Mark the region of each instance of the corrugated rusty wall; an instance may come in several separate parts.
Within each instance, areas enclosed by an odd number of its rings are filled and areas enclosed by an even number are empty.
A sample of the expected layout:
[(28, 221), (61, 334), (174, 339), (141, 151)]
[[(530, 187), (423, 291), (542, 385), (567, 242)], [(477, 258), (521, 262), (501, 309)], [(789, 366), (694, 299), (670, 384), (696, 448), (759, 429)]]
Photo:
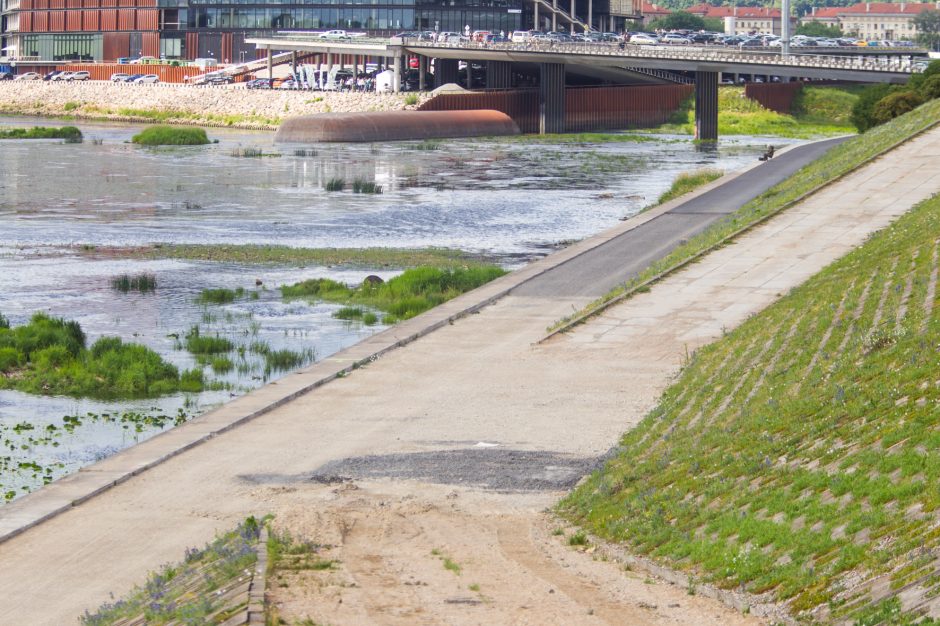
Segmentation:
[[(115, 73), (140, 74), (155, 74), (159, 76), (161, 82), (176, 83), (183, 83), (186, 77), (204, 74), (204, 70), (198, 67), (188, 67), (145, 64), (90, 64), (72, 63), (57, 68), (68, 71), (89, 71), (91, 80), (109, 80), (111, 75)], [(145, 35), (145, 46), (148, 40)]]
[(804, 85), (800, 82), (789, 82), (787, 83), (750, 83), (745, 86), (745, 97), (755, 100), (768, 109), (781, 113), (791, 113), (794, 99)]
[(566, 131), (575, 132), (655, 126), (666, 122), (679, 106), (683, 100), (691, 94), (693, 89), (692, 85), (655, 85), (651, 86), (626, 86), (570, 88), (566, 90)]
[[(627, 86), (572, 88), (566, 88), (566, 131), (578, 132), (652, 126), (665, 122), (692, 91), (692, 85), (665, 85), (661, 86)], [(424, 103), (419, 109), (428, 111), (493, 109), (507, 114), (517, 123), (523, 133), (537, 133), (539, 129), (539, 92), (532, 90), (501, 90), (456, 94), (441, 94)]]

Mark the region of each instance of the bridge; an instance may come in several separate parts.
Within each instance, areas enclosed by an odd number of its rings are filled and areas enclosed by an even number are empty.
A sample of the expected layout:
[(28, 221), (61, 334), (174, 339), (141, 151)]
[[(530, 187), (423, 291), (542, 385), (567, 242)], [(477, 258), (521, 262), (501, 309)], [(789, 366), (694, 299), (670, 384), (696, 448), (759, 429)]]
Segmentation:
[(511, 89), (513, 66), (525, 66), (537, 69), (540, 99), (540, 133), (563, 132), (565, 120), (564, 97), (566, 70), (581, 70), (594, 75), (631, 73), (638, 81), (667, 80), (675, 71), (694, 74), (696, 135), (700, 139), (717, 139), (718, 87), (721, 73), (741, 74), (878, 83), (904, 83), (911, 75), (915, 58), (924, 51), (897, 48), (876, 52), (864, 49), (842, 50), (837, 54), (785, 54), (778, 50), (754, 51), (715, 46), (650, 46), (612, 43), (581, 43), (530, 42), (526, 43), (435, 42), (400, 38), (328, 40), (311, 33), (284, 33), (275, 37), (248, 39), (259, 48), (267, 51), (269, 72), (274, 51), (313, 54), (329, 68), (346, 58), (352, 57), (354, 66), (372, 56), (395, 71), (394, 88), (399, 89), (404, 57), (418, 57), (419, 90), (428, 87), (428, 70), (434, 58), (434, 84), (439, 85), (458, 81), (458, 61), (467, 61), (468, 86), (473, 87), (470, 62), (486, 63), (486, 89)]

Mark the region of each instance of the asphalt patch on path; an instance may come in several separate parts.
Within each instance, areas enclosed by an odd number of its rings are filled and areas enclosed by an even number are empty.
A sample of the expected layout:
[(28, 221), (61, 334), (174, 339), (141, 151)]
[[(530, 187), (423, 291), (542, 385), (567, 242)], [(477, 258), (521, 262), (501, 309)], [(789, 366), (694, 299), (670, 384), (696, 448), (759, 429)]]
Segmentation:
[(526, 451), (488, 448), (484, 449), (463, 449), (403, 454), (373, 455), (349, 458), (327, 463), (310, 474), (296, 475), (264, 474), (242, 475), (239, 479), (255, 484), (285, 484), (305, 482), (332, 484), (355, 480), (381, 479), (414, 480), (438, 484), (467, 486), (500, 491), (547, 491), (570, 490), (584, 476), (597, 469), (609, 458), (611, 453), (598, 457), (583, 457), (548, 451)]

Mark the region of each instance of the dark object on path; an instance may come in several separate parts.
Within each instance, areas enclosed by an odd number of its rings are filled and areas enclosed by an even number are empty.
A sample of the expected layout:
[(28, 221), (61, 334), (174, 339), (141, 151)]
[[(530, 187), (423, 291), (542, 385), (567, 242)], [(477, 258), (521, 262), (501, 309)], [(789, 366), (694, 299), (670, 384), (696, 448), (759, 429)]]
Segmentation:
[(766, 161), (773, 158), (775, 150), (774, 145), (768, 145), (767, 149), (758, 160), (762, 161)]
[(384, 280), (380, 277), (376, 275), (369, 275), (363, 280), (363, 284), (367, 284), (371, 286), (375, 286), (384, 283)]
[(257, 286), (261, 286), (263, 285), (263, 281), (260, 279), (256, 279), (255, 281), (255, 285)]

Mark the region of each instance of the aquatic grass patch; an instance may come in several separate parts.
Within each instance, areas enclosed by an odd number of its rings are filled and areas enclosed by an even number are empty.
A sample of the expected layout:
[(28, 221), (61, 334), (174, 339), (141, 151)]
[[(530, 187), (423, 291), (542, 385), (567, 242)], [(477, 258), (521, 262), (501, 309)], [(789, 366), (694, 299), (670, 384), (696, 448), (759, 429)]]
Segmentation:
[(132, 291), (144, 293), (155, 291), (157, 286), (156, 275), (149, 273), (135, 274), (137, 275), (122, 274), (111, 278), (110, 283), (112, 289), (125, 293)]
[(233, 362), (228, 357), (216, 357), (211, 360), (210, 364), (213, 371), (217, 374), (226, 374), (232, 371), (235, 367)]
[(261, 148), (253, 147), (236, 147), (231, 150), (230, 154), (232, 157), (243, 158), (258, 158), (266, 156)]
[(380, 194), (384, 192), (382, 186), (377, 184), (373, 181), (367, 181), (359, 179), (355, 179), (352, 184), (352, 189), (353, 193), (370, 194)]
[(221, 288), (211, 288), (203, 289), (197, 298), (197, 302), (204, 304), (214, 304), (219, 305), (234, 302), (237, 298), (241, 298), (244, 294), (244, 288), (239, 287), (235, 289)]
[(314, 157), (318, 155), (318, 151), (316, 149), (304, 148), (297, 148), (299, 149), (294, 149), (293, 154), (296, 157)]
[(178, 127), (163, 125), (159, 125), (147, 128), (132, 137), (132, 143), (147, 146), (187, 146), (204, 145), (210, 143), (204, 128)]
[(195, 355), (210, 355), (223, 354), (231, 351), (235, 349), (234, 343), (225, 337), (201, 335), (201, 328), (197, 325), (190, 329), (185, 338), (185, 346), (188, 351)]
[(940, 118), (940, 100), (931, 101), (904, 115), (835, 146), (820, 158), (804, 167), (784, 181), (758, 196), (732, 214), (676, 247), (664, 257), (654, 262), (636, 276), (574, 313), (561, 319), (547, 329), (551, 333), (581, 322), (612, 304), (627, 297), (639, 289), (666, 275), (739, 233), (774, 215), (811, 193), (848, 173), (903, 142), (934, 126)]
[(220, 535), (201, 549), (187, 549), (179, 562), (166, 565), (149, 575), (145, 584), (134, 588), (122, 599), (104, 604), (92, 613), (87, 611), (79, 620), (86, 626), (103, 626), (122, 623), (168, 624), (206, 624), (221, 623), (246, 608), (247, 592), (238, 591), (250, 577), (258, 556), (260, 529), (264, 521), (249, 517), (233, 530)]
[(181, 377), (176, 367), (163, 360), (157, 353), (143, 345), (123, 342), (119, 337), (102, 337), (86, 350), (84, 333), (76, 322), (36, 313), (28, 324), (11, 328), (0, 328), (0, 350), (3, 357), (3, 374), (0, 378), (0, 388), (11, 389), (36, 394), (49, 394), (111, 399), (152, 397), (179, 391), (181, 387)]
[(779, 601), (800, 623), (917, 623), (918, 610), (904, 611), (897, 600), (903, 590), (905, 607), (923, 607), (940, 592), (935, 556), (940, 544), (935, 518), (940, 508), (940, 453), (936, 346), (940, 344), (940, 307), (936, 296), (940, 269), (940, 196), (924, 202), (721, 339), (696, 351), (654, 409), (623, 438), (617, 455), (560, 503), (561, 513), (595, 533), (715, 586), (766, 595), (761, 601)]
[(174, 244), (164, 243), (145, 247), (119, 248), (79, 247), (78, 251), (84, 255), (124, 258), (147, 259), (180, 259), (251, 264), (318, 265), (377, 268), (384, 267), (401, 269), (426, 265), (442, 267), (457, 267), (481, 265), (487, 260), (458, 250), (443, 248), (403, 249), (395, 248), (298, 248), (280, 245), (244, 244), (240, 245), (222, 244)]
[(345, 187), (345, 180), (341, 178), (329, 178), (324, 185), (324, 189), (329, 192), (335, 192), (342, 191)]
[(682, 196), (721, 177), (724, 173), (720, 170), (706, 168), (690, 172), (684, 172), (679, 174), (674, 180), (670, 188), (659, 196), (657, 204), (663, 204), (678, 197)]
[(287, 349), (277, 350), (272, 350), (268, 349), (263, 354), (265, 362), (265, 370), (267, 374), (274, 371), (286, 371), (306, 364), (312, 362), (315, 358), (315, 354), (312, 349), (308, 349), (297, 351)]
[(68, 142), (81, 142), (83, 136), (80, 130), (74, 126), (54, 127), (38, 127), (22, 128), (0, 129), (0, 139), (62, 139)]
[(446, 269), (431, 267), (412, 268), (384, 283), (374, 283), (367, 281), (357, 287), (351, 287), (329, 279), (314, 279), (291, 285), (282, 286), (281, 291), (284, 298), (306, 297), (347, 304), (350, 311), (357, 305), (362, 305), (385, 312), (384, 323), (393, 323), (413, 317), (463, 293), (476, 288), (506, 273), (502, 268), (494, 266)]

